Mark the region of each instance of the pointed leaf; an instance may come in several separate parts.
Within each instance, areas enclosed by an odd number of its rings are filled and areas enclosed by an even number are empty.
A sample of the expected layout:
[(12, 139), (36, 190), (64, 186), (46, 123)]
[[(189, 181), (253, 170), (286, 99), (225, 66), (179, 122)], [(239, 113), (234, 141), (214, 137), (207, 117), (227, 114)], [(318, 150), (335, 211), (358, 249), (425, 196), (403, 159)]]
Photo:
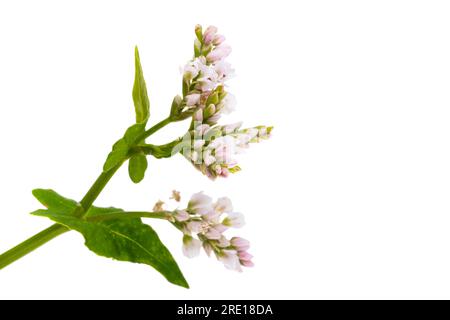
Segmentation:
[(125, 161), (127, 158), (129, 150), (139, 142), (137, 140), (141, 134), (145, 131), (145, 123), (139, 123), (131, 126), (127, 129), (123, 137), (120, 139), (113, 145), (112, 150), (109, 154), (103, 168), (104, 171), (108, 171), (123, 161)]
[(34, 189), (32, 192), (33, 196), (42, 204), (47, 208), (59, 213), (64, 214), (72, 214), (76, 208), (80, 206), (79, 203), (71, 199), (66, 198), (60, 195), (53, 190), (49, 189)]
[[(189, 287), (177, 264), (168, 250), (160, 240), (157, 234), (149, 225), (142, 223), (141, 219), (137, 219), (133, 218), (125, 220), (118, 219), (99, 222), (91, 222), (77, 218), (56, 213), (51, 210), (38, 210), (34, 215), (44, 216), (71, 229), (78, 231), (85, 237), (85, 245), (92, 251), (101, 256), (107, 257), (122, 261), (126, 261), (146, 264), (151, 266), (161, 273), (169, 282), (187, 288)], [(95, 211), (99, 214), (103, 214), (107, 213), (109, 209), (113, 212), (117, 212), (117, 208), (97, 208)]]
[(146, 123), (149, 117), (150, 113), (149, 111), (150, 105), (148, 97), (147, 92), (146, 86), (144, 78), (138, 50), (137, 45), (135, 48), (135, 79), (132, 94), (135, 108), (136, 116), (136, 123)]
[(128, 145), (130, 147), (135, 145), (135, 144), (139, 142), (138, 140), (137, 142), (138, 137), (145, 132), (145, 124), (143, 123), (138, 123), (129, 127), (126, 131), (123, 138)]
[(104, 171), (108, 171), (110, 170), (123, 161), (126, 160), (127, 155), (129, 150), (129, 147), (125, 140), (122, 138), (115, 143), (104, 164), (103, 169)]

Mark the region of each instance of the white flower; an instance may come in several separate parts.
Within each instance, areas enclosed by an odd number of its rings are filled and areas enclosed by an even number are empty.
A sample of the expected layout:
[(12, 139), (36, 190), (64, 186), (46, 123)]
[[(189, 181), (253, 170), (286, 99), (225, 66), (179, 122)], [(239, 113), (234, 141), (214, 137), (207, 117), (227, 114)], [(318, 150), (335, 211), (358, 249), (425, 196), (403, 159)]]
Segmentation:
[(221, 79), (225, 78), (228, 79), (234, 76), (234, 69), (230, 66), (232, 65), (223, 59), (214, 63), (214, 68), (217, 74)]
[(196, 150), (200, 149), (201, 148), (202, 148), (205, 143), (205, 140), (198, 139), (194, 141), (193, 148)]
[(216, 162), (216, 158), (213, 156), (209, 154), (207, 154), (204, 158), (204, 162), (206, 166), (208, 166)]
[(232, 203), (230, 199), (227, 197), (222, 197), (218, 199), (214, 205), (214, 211), (220, 214), (224, 213), (225, 212), (231, 212), (233, 209)]
[(187, 235), (183, 235), (183, 245), (182, 249), (183, 253), (186, 257), (191, 258), (195, 257), (199, 255), (201, 246), (202, 246), (202, 242), (200, 240), (196, 239), (191, 236)]
[(218, 260), (222, 262), (225, 266), (226, 268), (237, 271), (241, 272), (242, 271), (239, 258), (236, 251), (234, 250), (222, 250), (218, 256)]
[(221, 101), (218, 106), (221, 112), (227, 114), (228, 114), (234, 111), (237, 103), (236, 104), (236, 100), (235, 96), (229, 93), (226, 94), (226, 95)]
[(199, 71), (199, 70), (196, 65), (192, 64), (193, 63), (189, 63), (185, 65), (183, 72), (183, 77), (188, 81), (192, 80), (194, 78), (198, 75)]
[(228, 216), (223, 220), (222, 224), (229, 227), (239, 228), (245, 225), (245, 219), (243, 214), (235, 212), (228, 213)]
[(206, 91), (210, 91), (214, 90), (217, 84), (216, 82), (211, 80), (207, 78), (202, 78), (198, 80), (198, 84), (196, 88), (197, 88), (204, 92)]
[(199, 193), (194, 194), (191, 198), (188, 204), (188, 209), (198, 214), (202, 215), (206, 214), (212, 210), (212, 199), (208, 196), (203, 194), (203, 192), (199, 192)]

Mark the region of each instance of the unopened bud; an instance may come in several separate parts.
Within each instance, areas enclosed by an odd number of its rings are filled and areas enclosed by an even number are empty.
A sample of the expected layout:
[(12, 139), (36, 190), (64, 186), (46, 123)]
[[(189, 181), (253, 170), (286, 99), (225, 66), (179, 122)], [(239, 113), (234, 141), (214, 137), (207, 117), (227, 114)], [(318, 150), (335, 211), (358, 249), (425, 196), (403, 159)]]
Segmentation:
[(204, 119), (208, 119), (210, 117), (215, 114), (216, 110), (216, 108), (214, 104), (210, 104), (204, 109), (203, 113)]
[(198, 24), (195, 27), (195, 32), (197, 39), (201, 42), (203, 41), (202, 26)]
[(212, 93), (214, 94), (209, 95), (209, 96), (206, 101), (206, 105), (213, 104), (217, 104), (219, 101), (219, 94), (216, 92)]

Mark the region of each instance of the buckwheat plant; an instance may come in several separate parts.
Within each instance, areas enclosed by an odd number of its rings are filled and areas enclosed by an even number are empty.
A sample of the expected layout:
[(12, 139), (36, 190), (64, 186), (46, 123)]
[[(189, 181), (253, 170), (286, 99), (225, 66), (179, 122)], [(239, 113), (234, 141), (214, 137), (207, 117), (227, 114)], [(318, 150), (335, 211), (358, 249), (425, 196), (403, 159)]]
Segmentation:
[[(185, 206), (181, 206), (181, 194), (174, 190), (170, 201), (176, 205), (170, 210), (163, 201), (158, 201), (152, 211), (127, 211), (118, 208), (93, 206), (94, 202), (118, 169), (127, 161), (129, 176), (135, 184), (143, 180), (147, 167), (147, 155), (158, 159), (181, 155), (208, 178), (226, 177), (240, 171), (235, 156), (253, 144), (270, 137), (272, 127), (259, 126), (252, 128), (241, 128), (241, 123), (222, 125), (218, 124), (222, 114), (233, 112), (236, 100), (227, 90), (226, 82), (233, 76), (233, 69), (226, 60), (231, 51), (230, 47), (224, 43), (225, 38), (217, 32), (217, 28), (210, 26), (204, 31), (198, 24), (195, 29), (194, 56), (182, 69), (182, 93), (174, 98), (167, 118), (147, 129), (147, 125), (150, 115), (150, 106), (137, 47), (135, 50), (135, 76), (132, 94), (135, 109), (136, 121), (113, 146), (103, 166), (102, 172), (80, 202), (63, 197), (51, 189), (35, 189), (32, 194), (46, 208), (37, 210), (30, 214), (50, 218), (56, 223), (0, 255), (0, 270), (54, 238), (70, 230), (78, 231), (85, 239), (85, 245), (98, 255), (122, 261), (147, 264), (161, 273), (169, 282), (187, 288), (188, 284), (171, 254), (148, 223), (143, 222), (144, 218), (164, 219), (180, 232), (183, 253), (189, 258), (199, 254), (201, 247), (209, 256), (213, 255), (229, 269), (241, 271), (243, 267), (253, 267), (252, 256), (248, 253), (249, 241), (239, 237), (226, 238), (225, 234), (228, 229), (241, 227), (244, 223), (243, 215), (234, 211), (230, 199), (223, 197), (215, 201), (201, 192), (194, 194)], [(162, 145), (148, 144), (146, 139), (170, 123), (190, 119), (186, 134)]]

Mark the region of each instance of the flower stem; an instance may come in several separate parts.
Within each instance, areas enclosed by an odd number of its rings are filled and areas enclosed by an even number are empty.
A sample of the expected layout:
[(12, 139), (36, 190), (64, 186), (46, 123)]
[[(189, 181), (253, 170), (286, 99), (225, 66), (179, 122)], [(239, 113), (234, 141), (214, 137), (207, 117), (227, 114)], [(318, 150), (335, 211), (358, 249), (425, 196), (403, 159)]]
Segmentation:
[(136, 143), (137, 143), (147, 138), (171, 122), (171, 121), (170, 117), (167, 118), (161, 121), (146, 131), (136, 139)]
[[(41, 246), (61, 234), (69, 231), (69, 229), (59, 224), (55, 224), (40, 232), (4, 253), (0, 255), (0, 270)], [(73, 214), (78, 217), (83, 217), (113, 176), (125, 161), (124, 161), (108, 171), (102, 172), (93, 184), (80, 202), (81, 206), (80, 209), (76, 209)], [(172, 121), (168, 118), (159, 122), (144, 133), (139, 139), (142, 140), (148, 137), (171, 122)]]
[(173, 212), (167, 211), (149, 212), (133, 211), (129, 212), (119, 211), (103, 215), (99, 215), (85, 218), (86, 220), (94, 222), (109, 220), (114, 219), (120, 219), (141, 218), (153, 218), (157, 219), (170, 220), (170, 216)]

